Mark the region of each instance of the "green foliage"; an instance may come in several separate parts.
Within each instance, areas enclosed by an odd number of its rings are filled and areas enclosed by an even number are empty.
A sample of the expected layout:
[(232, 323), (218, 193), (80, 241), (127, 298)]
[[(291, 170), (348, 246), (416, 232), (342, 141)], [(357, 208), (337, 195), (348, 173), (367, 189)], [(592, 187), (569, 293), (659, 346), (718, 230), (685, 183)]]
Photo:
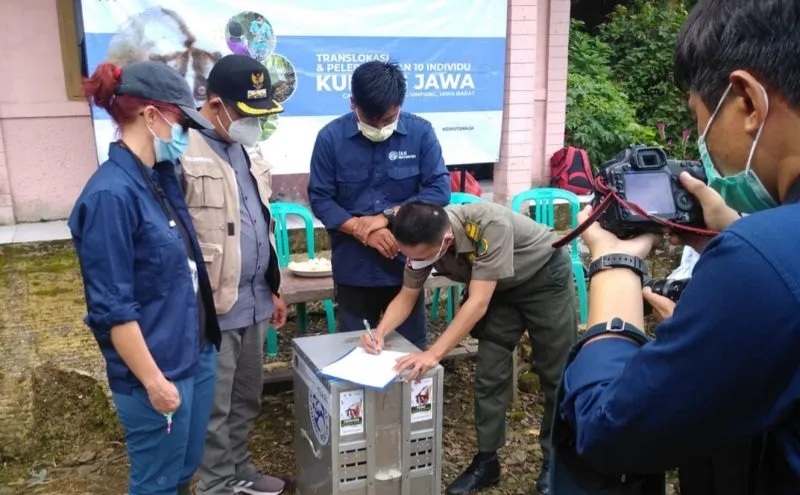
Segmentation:
[(693, 155), (694, 146), (687, 146), (686, 131), (694, 129), (695, 123), (685, 104), (685, 95), (675, 85), (672, 71), (674, 52), (677, 36), (687, 16), (686, 2), (673, 0), (634, 0), (630, 6), (618, 5), (607, 22), (599, 28), (598, 36), (602, 42), (612, 47), (609, 57), (609, 66), (613, 68), (612, 79), (636, 106), (636, 121), (649, 128), (659, 128), (659, 140), (671, 156), (684, 157), (687, 153)]
[(278, 123), (278, 118), (279, 118), (277, 114), (273, 114), (259, 119), (260, 120), (262, 132), (259, 141), (264, 141), (268, 139), (277, 129)]
[(584, 22), (573, 19), (570, 25), (569, 52), (569, 69), (570, 73), (577, 73), (596, 76), (609, 77), (611, 73), (610, 69), (608, 65), (611, 57), (611, 49), (609, 45), (598, 38), (590, 35), (585, 30)]
[(634, 143), (655, 144), (655, 128), (647, 128), (637, 124), (636, 107), (631, 104), (626, 94), (613, 83), (610, 61), (612, 51), (609, 45), (583, 31), (581, 22), (573, 20), (571, 24), (566, 127), (569, 143), (586, 149), (595, 168), (627, 146)]

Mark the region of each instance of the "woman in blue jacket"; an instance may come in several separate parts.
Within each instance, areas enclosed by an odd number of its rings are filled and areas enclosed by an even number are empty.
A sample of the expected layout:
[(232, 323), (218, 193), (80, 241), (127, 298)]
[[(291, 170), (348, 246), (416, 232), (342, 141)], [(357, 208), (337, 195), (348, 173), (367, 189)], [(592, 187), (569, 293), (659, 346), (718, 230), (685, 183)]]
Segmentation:
[(94, 334), (106, 362), (108, 378), (118, 416), (124, 428), (130, 462), (129, 495), (162, 495), (189, 494), (189, 481), (200, 462), (215, 384), (215, 349), (220, 337), (209, 281), (196, 238), (174, 170), (174, 160), (185, 152), (188, 127), (212, 127), (195, 109), (191, 90), (179, 74), (159, 61), (134, 62), (122, 68), (102, 63), (84, 85), (88, 100), (106, 111), (117, 125), (120, 139), (110, 145), (107, 161), (93, 174), (79, 197), (68, 221), (80, 263), (88, 312), (86, 322)]

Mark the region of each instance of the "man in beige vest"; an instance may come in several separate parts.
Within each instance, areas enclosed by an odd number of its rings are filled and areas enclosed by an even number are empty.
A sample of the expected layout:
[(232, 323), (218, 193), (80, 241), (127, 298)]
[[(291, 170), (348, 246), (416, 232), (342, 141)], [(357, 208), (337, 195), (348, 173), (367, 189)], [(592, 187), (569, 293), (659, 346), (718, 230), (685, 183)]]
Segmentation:
[(227, 55), (215, 65), (208, 77), (208, 96), (201, 112), (214, 126), (214, 130), (190, 132), (188, 150), (179, 162), (187, 203), (209, 274), (222, 335), (222, 341), (217, 363), (217, 381), (197, 493), (204, 495), (232, 495), (237, 492), (258, 495), (277, 495), (283, 491), (284, 481), (262, 474), (253, 466), (247, 446), (248, 435), (260, 411), (262, 385), (263, 343), (267, 323), (280, 328), (286, 321), (286, 306), (279, 293), (280, 273), (273, 240), (270, 235), (270, 217), (268, 203), (271, 192), (269, 165), (256, 153), (249, 153), (245, 147), (254, 148), (261, 136), (260, 117), (281, 112), (283, 107), (274, 101), (269, 76), (264, 66), (247, 56)]

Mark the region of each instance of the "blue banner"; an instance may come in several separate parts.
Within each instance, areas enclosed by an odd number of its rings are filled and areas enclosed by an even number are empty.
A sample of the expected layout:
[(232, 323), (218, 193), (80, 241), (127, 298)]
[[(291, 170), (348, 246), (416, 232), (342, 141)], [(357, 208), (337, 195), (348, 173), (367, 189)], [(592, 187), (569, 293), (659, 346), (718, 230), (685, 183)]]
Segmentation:
[[(395, 38), (353, 37), (287, 37), (282, 38), (273, 56), (285, 58), (293, 67), (296, 78), (295, 86), (286, 100), (284, 116), (337, 115), (343, 107), (342, 101), (349, 99), (350, 76), (357, 66), (369, 60), (394, 60), (402, 66), (407, 78), (407, 99), (403, 109), (410, 112), (453, 112), (503, 110), (503, 101), (505, 57), (495, 56), (505, 50), (505, 40), (497, 38)], [(87, 52), (93, 54), (90, 58), (94, 63), (90, 70), (105, 58), (112, 35), (106, 34), (86, 34)], [(382, 47), (380, 52), (375, 52), (375, 46)]]
[[(385, 0), (378, 4), (365, 0), (352, 0), (345, 9), (323, 0), (295, 0), (277, 6), (249, 0), (161, 0), (82, 0), (87, 65), (90, 71), (106, 59), (121, 66), (139, 59), (163, 60), (182, 74), (193, 89), (199, 107), (205, 101), (205, 79), (216, 60), (229, 53), (247, 54), (263, 63), (268, 70), (276, 99), (286, 108), (284, 113), (263, 120), (261, 150), (275, 164), (275, 173), (304, 173), (317, 131), (330, 120), (350, 110), (350, 78), (355, 67), (370, 60), (397, 61), (407, 77), (407, 94), (403, 109), (429, 119), (436, 129), (448, 164), (494, 162), (498, 158), (502, 120), (506, 42), (506, 2), (495, 0), (438, 0)], [(114, 131), (107, 114), (96, 108), (94, 114), (98, 145)]]

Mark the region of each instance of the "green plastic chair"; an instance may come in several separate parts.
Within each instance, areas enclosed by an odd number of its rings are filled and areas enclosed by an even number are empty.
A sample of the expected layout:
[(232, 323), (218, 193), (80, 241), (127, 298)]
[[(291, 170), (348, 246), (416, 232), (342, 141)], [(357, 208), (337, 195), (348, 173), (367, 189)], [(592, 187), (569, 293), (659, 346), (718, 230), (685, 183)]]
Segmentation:
[[(461, 297), (463, 286), (461, 283), (447, 288), (448, 292), (446, 311), (446, 315), (448, 325), (452, 321), (454, 314), (454, 304), (456, 299)], [(450, 204), (457, 205), (475, 203), (483, 201), (480, 197), (468, 193), (458, 192), (451, 192)], [(441, 288), (435, 288), (433, 294), (431, 312), (431, 319), (436, 321), (438, 314)]]
[[(512, 210), (523, 214), (523, 206), (526, 201), (531, 203), (530, 212), (537, 222), (553, 227), (555, 226), (555, 207), (558, 200), (566, 201), (570, 205), (571, 213), (571, 227), (576, 228), (578, 224), (577, 217), (581, 208), (579, 197), (569, 191), (556, 188), (535, 188), (517, 194), (512, 200)], [(570, 242), (570, 257), (579, 300), (580, 323), (585, 324), (588, 318), (588, 303), (586, 283), (584, 268), (580, 255), (577, 238)]]
[[(289, 232), (287, 224), (287, 216), (294, 215), (300, 217), (305, 224), (307, 251), (310, 260), (315, 257), (313, 216), (307, 208), (299, 204), (286, 202), (276, 202), (270, 204), (271, 215), (275, 222), (275, 237), (278, 260), (280, 268), (286, 268), (291, 260), (291, 253), (289, 241)], [(266, 354), (270, 357), (275, 357), (277, 353), (277, 331), (271, 326), (267, 330), (266, 343)], [(335, 333), (335, 321), (333, 303), (332, 299), (324, 299), (323, 304), (326, 314), (329, 333)], [(305, 303), (297, 303), (298, 325), (301, 332), (305, 333), (308, 328), (307, 308)]]
[(472, 194), (460, 192), (452, 192), (451, 195), (449, 204), (454, 205), (460, 205), (464, 204), (477, 203), (483, 200), (479, 197)]

